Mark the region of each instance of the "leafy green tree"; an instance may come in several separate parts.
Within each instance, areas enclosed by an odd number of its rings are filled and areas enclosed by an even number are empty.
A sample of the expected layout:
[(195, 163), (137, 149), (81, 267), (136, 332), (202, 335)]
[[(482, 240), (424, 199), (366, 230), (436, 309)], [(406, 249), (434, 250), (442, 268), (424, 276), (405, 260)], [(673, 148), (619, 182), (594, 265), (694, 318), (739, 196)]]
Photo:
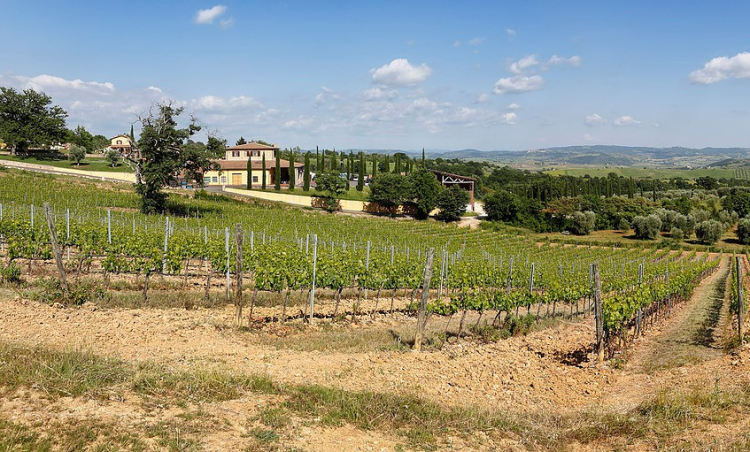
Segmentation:
[(484, 198), (484, 209), (489, 220), (494, 221), (512, 222), (516, 219), (519, 209), (518, 202), (516, 196), (513, 194), (504, 190), (501, 190)]
[(596, 216), (594, 212), (590, 211), (581, 212), (580, 210), (573, 213), (571, 218), (570, 227), (572, 233), (578, 235), (588, 235), (594, 230), (596, 223)]
[(186, 179), (194, 179), (200, 184), (204, 181), (201, 174), (216, 167), (205, 150), (199, 147), (187, 146), (189, 138), (201, 129), (192, 119), (187, 128), (177, 128), (177, 117), (183, 112), (183, 108), (176, 108), (169, 104), (158, 104), (153, 107), (148, 116), (141, 118), (142, 130), (135, 151), (126, 158), (135, 172), (136, 180), (136, 192), (141, 198), (141, 212), (148, 214), (159, 213), (166, 210), (167, 195), (162, 192), (162, 188), (177, 182), (178, 175), (183, 174)]
[(111, 167), (113, 167), (117, 166), (121, 158), (120, 152), (114, 149), (111, 149), (107, 151), (105, 155), (105, 159), (109, 162)]
[(702, 242), (709, 245), (712, 245), (719, 241), (724, 232), (724, 227), (721, 222), (714, 220), (710, 220), (699, 223), (696, 227), (695, 232), (697, 238)]
[(440, 192), (437, 198), (437, 207), (441, 210), (437, 217), (440, 219), (447, 222), (459, 220), (466, 211), (466, 207), (470, 200), (470, 197), (468, 192), (457, 185), (453, 185), (450, 187)]
[(266, 167), (265, 153), (262, 153), (262, 165), (261, 169), (262, 173), (261, 178), (261, 188), (262, 190), (266, 190), (267, 186)]
[(83, 126), (79, 125), (73, 130), (68, 131), (66, 139), (69, 143), (81, 146), (89, 150), (94, 151), (94, 139), (93, 135), (86, 130)]
[(340, 209), (339, 201), (341, 197), (346, 191), (346, 186), (348, 182), (344, 180), (336, 173), (332, 172), (317, 174), (316, 177), (316, 191), (323, 193), (320, 197), (324, 200), (324, 207), (327, 211), (332, 212)]
[(636, 238), (652, 240), (656, 238), (661, 228), (662, 223), (658, 215), (652, 214), (645, 217), (643, 216), (637, 216), (633, 218), (631, 225), (635, 234)]
[(429, 215), (437, 206), (438, 197), (443, 189), (434, 174), (430, 171), (421, 167), (410, 173), (409, 178), (411, 185), (411, 195), (415, 202), (417, 209), (417, 219), (426, 219)]
[(67, 131), (65, 124), (67, 113), (59, 106), (51, 106), (52, 99), (43, 93), (39, 93), (30, 89), (24, 90), (21, 94), (12, 88), (0, 87), (0, 140), (6, 143), (13, 155), (27, 151), (30, 146), (45, 146), (61, 142), (66, 137)]
[(279, 191), (281, 187), (281, 173), (280, 156), (280, 152), (276, 152), (275, 155), (275, 164), (274, 183), (274, 187), (276, 191)]
[(246, 144), (248, 142), (244, 139), (245, 138), (241, 136), (238, 140), (237, 140), (235, 145), (238, 146)]
[(69, 147), (68, 152), (68, 160), (76, 162), (76, 166), (80, 166), (80, 162), (85, 158), (87, 151), (85, 147), (75, 144), (74, 144)]
[(96, 152), (100, 152), (108, 147), (111, 141), (101, 134), (93, 135), (92, 146), (92, 151)]
[(739, 241), (744, 245), (750, 244), (750, 218), (744, 218), (739, 220), (737, 230), (737, 236)]
[(305, 153), (304, 169), (303, 178), (303, 191), (308, 192), (310, 189), (310, 183), (311, 179), (310, 170), (310, 164), (311, 154), (309, 151)]
[(403, 176), (393, 173), (381, 173), (373, 181), (370, 186), (369, 200), (389, 210), (392, 217), (398, 212), (398, 207), (411, 198), (411, 189), (409, 181)]
[(210, 158), (216, 159), (225, 157), (226, 153), (226, 145), (227, 141), (218, 137), (209, 135), (208, 140), (206, 145), (206, 149)]
[(735, 211), (741, 217), (747, 217), (750, 213), (750, 192), (743, 190), (734, 188), (722, 199), (721, 203), (723, 208), (730, 212)]
[(364, 188), (365, 170), (366, 164), (366, 160), (364, 152), (359, 152), (359, 162), (358, 175), (357, 188), (356, 186), (357, 191), (362, 192)]

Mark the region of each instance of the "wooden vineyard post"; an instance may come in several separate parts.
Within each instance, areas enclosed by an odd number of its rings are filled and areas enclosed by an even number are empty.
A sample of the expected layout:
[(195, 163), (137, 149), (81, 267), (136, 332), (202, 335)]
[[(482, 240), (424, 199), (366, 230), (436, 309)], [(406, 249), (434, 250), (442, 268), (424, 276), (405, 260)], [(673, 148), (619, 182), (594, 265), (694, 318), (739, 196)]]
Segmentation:
[(601, 291), (601, 284), (598, 263), (593, 263), (592, 268), (594, 283), (594, 305), (596, 328), (596, 345), (599, 364), (604, 362), (604, 342), (603, 319), (603, 311)]
[(236, 224), (236, 291), (234, 303), (235, 305), (235, 323), (237, 327), (242, 327), (242, 312), (243, 308), (242, 289), (242, 277), (243, 273), (242, 269), (243, 265), (243, 232), (241, 224)]
[(230, 231), (227, 226), (225, 229), (225, 242), (226, 264), (226, 275), (225, 273), (226, 281), (226, 294), (227, 302), (231, 298), (231, 294), (230, 265)]
[(745, 305), (743, 285), (743, 274), (742, 261), (740, 256), (736, 256), (737, 282), (738, 311), (738, 325), (739, 345), (742, 345), (744, 341), (744, 317)]
[(421, 351), (421, 346), (423, 338), (425, 325), (426, 307), (429, 295), (430, 285), (433, 269), (434, 248), (429, 248), (427, 255), (427, 259), (424, 278), (422, 294), (419, 308), (417, 324), (417, 331), (415, 336), (414, 351)]
[(59, 274), (61, 286), (66, 294), (69, 290), (67, 284), (65, 270), (63, 265), (61, 252), (57, 238), (53, 217), (49, 203), (45, 203), (44, 206), (49, 229), (51, 242)]
[(309, 303), (310, 305), (309, 322), (312, 326), (313, 321), (314, 311), (315, 287), (316, 281), (316, 274), (317, 252), (317, 234), (312, 234), (313, 250), (313, 259), (312, 278)]

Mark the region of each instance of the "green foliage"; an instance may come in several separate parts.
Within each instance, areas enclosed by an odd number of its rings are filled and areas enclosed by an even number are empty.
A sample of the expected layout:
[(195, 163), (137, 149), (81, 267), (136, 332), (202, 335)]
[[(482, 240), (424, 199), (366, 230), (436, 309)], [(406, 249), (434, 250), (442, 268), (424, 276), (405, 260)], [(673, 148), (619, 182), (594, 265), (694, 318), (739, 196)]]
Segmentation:
[(750, 218), (744, 218), (739, 220), (737, 228), (737, 236), (739, 241), (744, 245), (750, 244)]
[(252, 183), (253, 177), (252, 162), (251, 158), (248, 157), (247, 164), (246, 163), (247, 174), (246, 189), (248, 190), (252, 190)]
[(449, 222), (459, 220), (466, 211), (466, 207), (470, 200), (470, 197), (468, 192), (457, 185), (452, 185), (450, 188), (442, 190), (437, 196), (436, 205), (438, 209), (440, 209), (438, 216), (441, 220)]
[(109, 163), (112, 167), (116, 167), (121, 159), (121, 157), (120, 152), (114, 149), (110, 149), (106, 152), (105, 157), (105, 158)]
[(572, 233), (578, 235), (588, 235), (594, 230), (596, 222), (596, 216), (594, 212), (590, 211), (582, 212), (578, 211), (573, 213), (571, 220), (570, 228)]
[(723, 208), (728, 211), (734, 211), (741, 217), (747, 217), (750, 213), (750, 192), (734, 188), (722, 199), (721, 204)]
[(518, 212), (518, 205), (516, 196), (506, 191), (501, 190), (484, 198), (484, 209), (489, 220), (498, 221), (510, 222), (514, 220)]
[(235, 145), (238, 146), (248, 143), (247, 142), (242, 136), (236, 141)]
[(310, 189), (311, 176), (310, 171), (310, 160), (311, 154), (309, 151), (305, 153), (304, 167), (303, 180), (303, 191), (308, 192)]
[(95, 147), (94, 138), (83, 126), (79, 125), (73, 130), (69, 130), (66, 138), (67, 142), (73, 144), (84, 147), (88, 150), (92, 151), (96, 149)]
[(411, 195), (417, 207), (417, 219), (424, 219), (428, 217), (431, 211), (437, 207), (438, 197), (443, 189), (433, 173), (423, 168), (418, 168), (417, 170), (409, 174), (409, 178), (411, 185)]
[(356, 186), (357, 191), (362, 192), (364, 188), (364, 180), (366, 175), (365, 164), (366, 161), (364, 152), (359, 152), (358, 169), (358, 173), (357, 188)]
[(670, 235), (672, 239), (677, 240), (682, 240), (684, 236), (683, 230), (677, 227), (673, 227), (670, 231)]
[(10, 261), (6, 266), (0, 266), (0, 276), (3, 282), (10, 283), (18, 283), (22, 281), (21, 276), (22, 272), (20, 267), (13, 261)]
[(378, 175), (373, 181), (370, 186), (370, 201), (374, 202), (390, 211), (391, 215), (395, 215), (400, 205), (412, 198), (411, 193), (411, 188), (408, 179), (398, 174), (385, 172)]
[(652, 214), (645, 217), (641, 216), (637, 216), (632, 220), (631, 225), (632, 226), (636, 237), (640, 239), (645, 239), (652, 240), (656, 238), (661, 228), (661, 221), (658, 215)]
[(699, 223), (696, 227), (695, 232), (697, 238), (703, 243), (710, 245), (712, 245), (719, 241), (724, 232), (724, 227), (721, 222), (714, 220), (710, 220)]
[(13, 154), (27, 151), (30, 147), (41, 146), (48, 146), (62, 141), (67, 135), (65, 124), (67, 113), (60, 106), (51, 106), (51, 97), (30, 89), (24, 90), (21, 94), (12, 88), (0, 87), (0, 140), (6, 143)]
[(316, 183), (316, 191), (323, 193), (321, 197), (324, 201), (326, 210), (332, 212), (340, 209), (339, 202), (341, 196), (345, 193), (348, 182), (344, 180), (335, 173), (324, 173), (316, 175), (315, 181)]
[(267, 175), (266, 177), (267, 172), (265, 156), (265, 153), (261, 153), (262, 157), (261, 176), (261, 188), (262, 190), (266, 190), (267, 186)]
[(288, 184), (289, 188), (289, 191), (294, 191), (295, 186), (296, 182), (295, 177), (296, 179), (295, 158), (295, 151), (291, 149), (289, 156), (289, 180)]
[(69, 147), (68, 153), (68, 157), (70, 161), (74, 161), (78, 165), (80, 166), (80, 162), (85, 158), (87, 152), (86, 148), (79, 145), (74, 144)]
[(178, 175), (183, 172), (188, 179), (203, 179), (197, 174), (214, 168), (215, 164), (209, 160), (210, 156), (206, 150), (186, 145), (189, 138), (201, 129), (193, 119), (187, 128), (177, 128), (177, 117), (183, 112), (183, 108), (175, 108), (170, 104), (155, 105), (156, 113), (152, 111), (147, 117), (141, 118), (142, 130), (137, 145), (137, 150), (127, 158), (135, 168), (136, 176), (136, 192), (141, 198), (141, 212), (148, 214), (160, 213), (166, 210), (166, 195), (160, 190), (164, 187), (177, 182)]

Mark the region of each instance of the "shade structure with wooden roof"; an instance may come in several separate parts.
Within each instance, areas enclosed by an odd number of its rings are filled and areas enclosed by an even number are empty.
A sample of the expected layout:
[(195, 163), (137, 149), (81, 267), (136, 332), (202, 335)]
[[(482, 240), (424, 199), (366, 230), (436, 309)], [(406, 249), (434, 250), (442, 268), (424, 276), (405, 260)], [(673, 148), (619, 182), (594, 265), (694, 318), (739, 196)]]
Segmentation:
[(476, 180), (473, 178), (436, 170), (429, 170), (434, 174), (443, 187), (449, 187), (452, 185), (457, 185), (463, 189), (470, 192), (470, 203), (473, 212), (474, 210), (474, 196)]

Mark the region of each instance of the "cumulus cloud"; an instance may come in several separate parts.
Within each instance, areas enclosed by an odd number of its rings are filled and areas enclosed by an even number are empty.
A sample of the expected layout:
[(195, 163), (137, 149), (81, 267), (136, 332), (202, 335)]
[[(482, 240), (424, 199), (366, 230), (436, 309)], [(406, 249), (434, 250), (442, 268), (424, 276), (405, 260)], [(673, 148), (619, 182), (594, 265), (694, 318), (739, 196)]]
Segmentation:
[(519, 75), (523, 74), (526, 70), (538, 64), (538, 62), (535, 55), (529, 55), (511, 64), (509, 69), (513, 73)]
[(228, 7), (221, 5), (216, 5), (208, 9), (199, 10), (196, 14), (194, 21), (197, 24), (203, 25), (207, 25), (211, 24), (218, 18), (226, 13)]
[(495, 84), (493, 88), (493, 93), (500, 95), (503, 94), (515, 94), (532, 91), (539, 90), (544, 87), (544, 81), (542, 77), (537, 75), (527, 76), (518, 75), (513, 77), (499, 79)]
[(624, 115), (625, 116), (620, 116), (620, 117), (613, 121), (613, 125), (618, 126), (631, 126), (641, 124), (641, 121), (637, 120), (634, 118), (630, 116)]
[(558, 66), (568, 66), (577, 67), (581, 65), (582, 61), (581, 57), (577, 56), (573, 56), (569, 58), (561, 57), (557, 55), (553, 55), (544, 65), (545, 69)]
[(386, 86), (413, 86), (424, 82), (432, 73), (431, 68), (424, 64), (417, 66), (411, 65), (407, 59), (395, 59), (389, 63), (371, 71), (373, 83), (380, 84)]
[(262, 107), (262, 104), (258, 101), (251, 97), (243, 96), (238, 96), (229, 98), (225, 98), (211, 95), (207, 95), (190, 101), (190, 105), (197, 111), (210, 111), (212, 112), (219, 111), (227, 113), (249, 108), (255, 108)]
[(594, 114), (586, 116), (585, 120), (585, 124), (590, 126), (594, 126), (601, 125), (606, 123), (606, 120), (603, 118), (598, 114), (594, 113)]
[(113, 84), (109, 82), (85, 81), (78, 79), (70, 80), (55, 76), (43, 74), (35, 77), (15, 76), (11, 76), (7, 77), (11, 85), (24, 89), (32, 89), (39, 92), (45, 92), (49, 94), (66, 95), (72, 94), (73, 92), (97, 95), (109, 95), (115, 93), (115, 88)]
[(501, 115), (502, 120), (501, 122), (508, 124), (516, 124), (517, 114), (513, 112), (509, 112)]
[(744, 79), (750, 78), (750, 52), (743, 52), (731, 57), (726, 56), (714, 58), (706, 63), (703, 68), (692, 72), (689, 76), (689, 80), (693, 83), (700, 84), (712, 84), (729, 78)]
[(376, 87), (363, 91), (362, 96), (363, 101), (373, 101), (387, 99), (385, 100), (390, 100), (394, 99), (398, 97), (398, 91), (394, 89), (389, 90), (385, 90), (378, 87)]
[(316, 96), (314, 104), (317, 107), (325, 103), (329, 100), (336, 100), (341, 99), (341, 95), (337, 93), (333, 90), (327, 87), (323, 86), (321, 88), (321, 92)]
[(521, 106), (517, 103), (512, 103), (507, 106), (507, 108), (510, 110), (517, 110), (521, 108)]

